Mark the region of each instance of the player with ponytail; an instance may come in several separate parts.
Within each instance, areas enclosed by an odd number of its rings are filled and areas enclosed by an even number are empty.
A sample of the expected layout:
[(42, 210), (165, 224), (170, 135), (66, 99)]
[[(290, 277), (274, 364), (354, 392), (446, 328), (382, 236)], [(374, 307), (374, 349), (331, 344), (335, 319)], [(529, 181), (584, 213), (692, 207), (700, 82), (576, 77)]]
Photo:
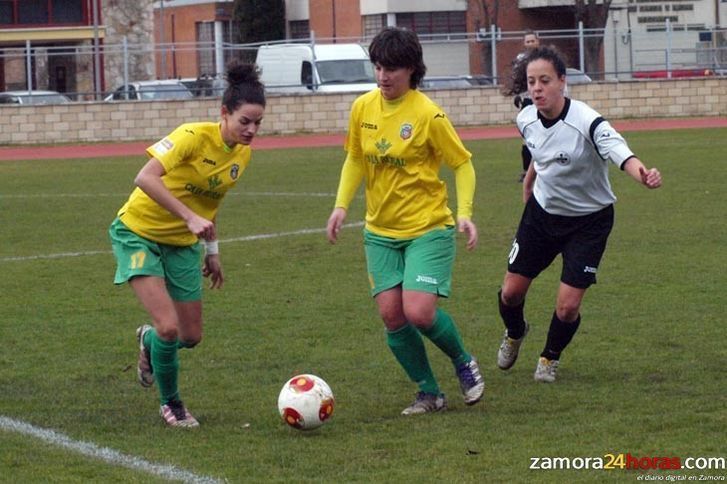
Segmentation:
[(178, 387), (179, 349), (195, 347), (202, 340), (202, 279), (208, 277), (212, 289), (222, 288), (224, 280), (217, 239), (216, 214), (227, 192), (235, 185), (251, 159), (250, 144), (257, 133), (264, 114), (266, 101), (264, 88), (253, 65), (234, 63), (227, 68), (228, 86), (223, 94), (219, 121), (186, 122), (146, 150), (149, 159), (135, 177), (135, 188), (111, 225), (109, 231), (117, 266), (114, 283), (121, 284), (128, 282), (137, 298), (149, 315), (150, 323), (137, 328), (137, 340), (140, 349), (137, 372), (140, 384), (148, 388), (156, 382), (160, 393), (160, 413), (166, 424), (175, 427), (195, 427), (199, 424), (182, 403)]

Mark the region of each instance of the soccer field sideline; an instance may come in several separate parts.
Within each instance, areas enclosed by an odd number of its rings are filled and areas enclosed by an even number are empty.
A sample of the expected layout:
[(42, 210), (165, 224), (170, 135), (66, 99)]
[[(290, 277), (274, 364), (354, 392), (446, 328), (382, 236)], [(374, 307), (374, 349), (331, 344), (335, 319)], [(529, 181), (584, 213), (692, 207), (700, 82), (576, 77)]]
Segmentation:
[(21, 434), (40, 440), (52, 446), (67, 449), (87, 457), (103, 461), (110, 464), (123, 467), (171, 480), (199, 484), (215, 484), (223, 481), (207, 476), (201, 476), (172, 465), (154, 463), (141, 458), (121, 453), (107, 447), (100, 447), (91, 442), (75, 440), (62, 433), (49, 429), (37, 427), (26, 422), (0, 415), (0, 430)]

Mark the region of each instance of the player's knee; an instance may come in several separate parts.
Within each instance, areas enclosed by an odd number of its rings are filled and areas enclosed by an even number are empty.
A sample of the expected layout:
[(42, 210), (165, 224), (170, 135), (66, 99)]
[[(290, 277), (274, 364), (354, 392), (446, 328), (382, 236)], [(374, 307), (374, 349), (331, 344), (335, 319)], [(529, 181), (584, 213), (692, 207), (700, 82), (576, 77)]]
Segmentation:
[(408, 322), (413, 325), (420, 328), (428, 328), (432, 326), (435, 315), (435, 308), (425, 307), (417, 307), (413, 308), (407, 308), (405, 311), (405, 317)]
[(398, 329), (406, 323), (406, 320), (401, 310), (397, 308), (391, 307), (386, 307), (384, 308), (379, 308), (379, 312), (380, 316), (384, 323), (387, 329), (392, 330)]
[(559, 319), (564, 322), (574, 322), (578, 318), (580, 310), (580, 304), (570, 304), (566, 302), (564, 303), (558, 303), (556, 310), (556, 314)]
[(506, 288), (503, 288), (500, 294), (500, 298), (502, 303), (506, 306), (511, 307), (516, 307), (522, 304), (525, 298), (525, 293), (518, 291), (507, 290)]
[(158, 337), (165, 341), (172, 341), (176, 340), (178, 335), (177, 330), (176, 324), (165, 324), (160, 322), (155, 324), (155, 329)]

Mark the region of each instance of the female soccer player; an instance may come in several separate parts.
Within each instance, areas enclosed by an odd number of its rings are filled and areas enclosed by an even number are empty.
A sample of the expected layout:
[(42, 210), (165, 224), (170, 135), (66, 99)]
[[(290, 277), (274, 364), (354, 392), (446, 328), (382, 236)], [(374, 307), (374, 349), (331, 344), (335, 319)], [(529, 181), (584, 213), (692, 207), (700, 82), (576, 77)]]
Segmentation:
[(361, 182), (366, 179), (366, 221), (364, 243), (371, 291), (386, 329), (388, 346), (409, 377), (420, 388), (415, 401), (401, 413), (408, 415), (439, 411), (446, 409), (446, 400), (432, 372), (421, 335), (426, 336), (453, 361), (466, 405), (473, 405), (482, 398), (485, 384), (476, 359), (466, 351), (459, 333), (451, 317), (437, 306), (438, 297), (448, 297), (450, 293), (452, 264), (455, 256), (455, 221), (447, 204), (447, 189), (438, 175), (442, 162), (455, 171), (458, 207), (456, 227), (467, 235), (467, 249), (473, 249), (477, 242), (477, 228), (471, 220), (475, 181), (471, 155), (464, 147), (444, 112), (426, 96), (416, 89), (426, 70), (419, 41), (413, 32), (395, 28), (385, 28), (372, 41), (369, 49), (371, 61), (374, 65), (378, 88), (356, 99), (352, 107), (346, 145), (347, 155), (342, 170), (336, 202), (327, 224), (327, 239), (334, 244), (347, 214), (347, 209)]
[[(251, 156), (250, 145), (260, 126), (266, 103), (264, 90), (253, 65), (231, 64), (227, 72), (228, 86), (223, 95), (220, 122), (184, 123), (163, 139), (147, 149), (150, 160), (144, 165), (135, 178), (136, 187), (110, 227), (109, 232), (117, 265), (115, 284), (128, 283), (149, 315), (154, 326), (145, 325), (136, 329), (139, 347), (138, 376), (141, 386), (150, 387), (156, 379), (160, 392), (161, 416), (168, 425), (175, 427), (195, 427), (199, 425), (181, 401), (178, 388), (178, 348), (191, 348), (200, 342), (202, 335), (202, 277), (209, 277), (213, 289), (222, 287), (224, 280), (217, 240), (216, 214), (227, 191), (233, 187), (248, 164)], [(199, 239), (203, 239), (206, 251), (202, 264)]]
[(525, 297), (533, 279), (549, 266), (558, 254), (562, 254), (563, 265), (557, 299), (546, 342), (537, 364), (534, 379), (541, 382), (554, 382), (561, 354), (573, 337), (581, 322), (580, 307), (587, 288), (596, 281), (596, 273), (614, 221), (613, 204), (616, 200), (608, 179), (608, 159), (650, 190), (661, 186), (661, 175), (656, 168), (646, 169), (643, 163), (635, 156), (619, 133), (595, 111), (585, 104), (564, 96), (566, 70), (564, 61), (553, 48), (543, 47), (532, 51), (513, 80), (521, 84), (512, 89), (521, 89), (525, 85), (534, 104), (522, 109), (517, 118), (517, 126), (533, 155), (533, 161), (526, 174), (523, 186), (523, 198), (526, 205), (509, 256), (508, 266), (498, 300), (500, 314), (507, 328), (497, 356), (497, 365), (505, 371), (513, 366), (529, 327), (524, 318)]

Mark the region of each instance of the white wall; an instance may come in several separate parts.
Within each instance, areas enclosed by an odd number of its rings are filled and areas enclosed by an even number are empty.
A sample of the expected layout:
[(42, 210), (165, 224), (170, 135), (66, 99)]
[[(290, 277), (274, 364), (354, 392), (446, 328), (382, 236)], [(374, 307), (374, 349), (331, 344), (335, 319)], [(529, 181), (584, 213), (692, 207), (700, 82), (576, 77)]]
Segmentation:
[(361, 15), (369, 15), (393, 12), (419, 12), (442, 11), (463, 11), (467, 10), (467, 0), (360, 0)]

